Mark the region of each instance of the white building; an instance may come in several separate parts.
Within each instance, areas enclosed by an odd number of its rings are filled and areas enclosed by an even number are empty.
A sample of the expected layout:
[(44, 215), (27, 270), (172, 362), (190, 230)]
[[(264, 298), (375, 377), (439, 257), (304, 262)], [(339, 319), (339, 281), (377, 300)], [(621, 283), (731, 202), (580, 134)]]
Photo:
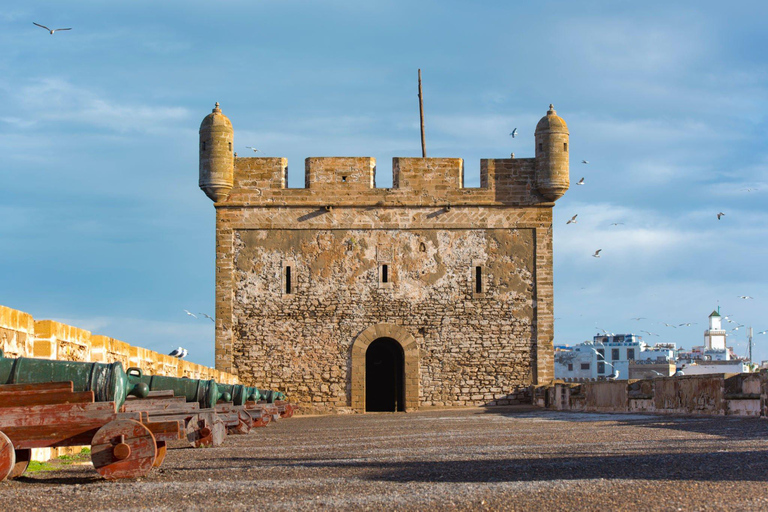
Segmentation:
[(576, 380), (606, 378), (614, 375), (623, 380), (627, 379), (629, 374), (629, 361), (641, 360), (646, 361), (663, 362), (674, 361), (676, 344), (658, 344), (652, 347), (642, 341), (642, 337), (632, 334), (595, 336), (591, 342), (586, 342), (570, 347), (556, 347), (555, 356), (555, 378)]

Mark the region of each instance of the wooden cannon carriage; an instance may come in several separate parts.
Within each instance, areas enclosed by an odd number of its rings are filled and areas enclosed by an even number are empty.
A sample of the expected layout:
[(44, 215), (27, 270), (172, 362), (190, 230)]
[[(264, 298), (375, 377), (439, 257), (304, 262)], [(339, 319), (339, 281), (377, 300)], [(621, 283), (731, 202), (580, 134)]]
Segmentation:
[(144, 476), (154, 467), (161, 464), (165, 456), (167, 442), (183, 438), (184, 423), (178, 420), (154, 421), (143, 411), (119, 412), (115, 402), (94, 402), (94, 391), (74, 392), (72, 381), (62, 382), (0, 385), (0, 479), (20, 477), (28, 467), (32, 448), (51, 448), (90, 445), (92, 463), (97, 472), (106, 479), (132, 478)]

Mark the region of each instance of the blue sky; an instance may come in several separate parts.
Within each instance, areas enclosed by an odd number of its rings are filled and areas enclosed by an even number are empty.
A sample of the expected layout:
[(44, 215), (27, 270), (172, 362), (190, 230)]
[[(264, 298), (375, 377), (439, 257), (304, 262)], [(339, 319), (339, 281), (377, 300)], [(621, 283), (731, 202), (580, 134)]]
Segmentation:
[[(587, 340), (600, 328), (617, 333), (651, 331), (646, 341), (674, 342), (686, 347), (702, 343), (707, 316), (720, 303), (723, 313), (758, 331), (768, 329), (765, 262), (768, 258), (768, 158), (766, 108), (768, 93), (768, 4), (761, 2), (538, 2), (176, 1), (31, 1), (0, 9), (0, 217), (0, 304), (71, 324), (163, 352), (185, 345), (196, 363), (213, 364), (213, 323), (186, 316), (183, 311), (214, 313), (214, 208), (197, 186), (197, 129), (216, 100), (233, 122), (237, 152), (256, 145), (265, 155), (288, 157), (290, 185), (301, 186), (304, 158), (311, 156), (373, 156), (378, 162), (377, 186), (391, 185), (391, 157), (420, 155), (415, 70), (423, 68), (428, 155), (465, 158), (467, 186), (478, 185), (479, 158), (532, 157), (534, 125), (552, 102), (571, 128), (571, 189), (554, 209), (556, 344)], [(755, 359), (768, 359), (768, 336), (756, 336)], [(729, 338), (739, 353), (745, 353), (743, 327)], [(74, 29), (50, 36), (31, 22)], [(662, 323), (698, 322), (691, 327), (667, 328)], [(516, 126), (520, 133), (515, 140), (507, 135)], [(564, 224), (575, 213), (578, 223)]]

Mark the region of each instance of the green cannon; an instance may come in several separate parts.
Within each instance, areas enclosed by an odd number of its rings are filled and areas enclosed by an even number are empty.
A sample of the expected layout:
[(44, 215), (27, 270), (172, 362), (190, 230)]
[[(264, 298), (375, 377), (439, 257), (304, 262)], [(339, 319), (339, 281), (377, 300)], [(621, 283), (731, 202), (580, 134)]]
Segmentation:
[(228, 394), (231, 400), (226, 400), (222, 397), (222, 401), (231, 401), (236, 406), (240, 406), (244, 405), (248, 397), (248, 393), (246, 387), (241, 385), (217, 383), (219, 391), (223, 394)]
[(21, 357), (17, 358), (6, 358), (0, 349), (0, 384), (30, 384), (71, 381), (75, 392), (93, 391), (95, 402), (115, 402), (118, 409), (124, 404), (127, 396), (131, 395), (141, 398), (147, 397), (149, 389), (146, 384), (130, 379), (120, 362), (106, 363), (63, 361)]
[(231, 396), (228, 392), (220, 390), (214, 379), (206, 380), (150, 375), (144, 375), (141, 369), (136, 367), (132, 367), (127, 370), (128, 379), (135, 384), (143, 383), (148, 387), (149, 391), (172, 390), (177, 397), (185, 397), (187, 402), (198, 402), (201, 408), (214, 408), (218, 400), (231, 401)]
[(255, 387), (248, 387), (246, 388), (248, 393), (247, 400), (249, 401), (253, 401), (255, 402), (260, 400), (261, 398), (261, 393), (259, 389)]
[(273, 403), (277, 400), (284, 400), (285, 396), (282, 392), (271, 390), (261, 391), (261, 398), (269, 403)]

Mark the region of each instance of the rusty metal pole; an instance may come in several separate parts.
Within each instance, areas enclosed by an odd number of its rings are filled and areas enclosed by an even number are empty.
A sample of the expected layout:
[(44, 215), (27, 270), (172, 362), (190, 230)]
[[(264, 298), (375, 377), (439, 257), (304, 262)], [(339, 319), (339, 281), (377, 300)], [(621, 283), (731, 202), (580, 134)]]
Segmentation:
[(421, 135), (422, 157), (426, 158), (425, 134), (424, 127), (424, 118), (423, 101), (422, 86), (421, 75), (421, 71), (419, 68), (418, 73), (418, 95), (419, 99), (420, 121)]

